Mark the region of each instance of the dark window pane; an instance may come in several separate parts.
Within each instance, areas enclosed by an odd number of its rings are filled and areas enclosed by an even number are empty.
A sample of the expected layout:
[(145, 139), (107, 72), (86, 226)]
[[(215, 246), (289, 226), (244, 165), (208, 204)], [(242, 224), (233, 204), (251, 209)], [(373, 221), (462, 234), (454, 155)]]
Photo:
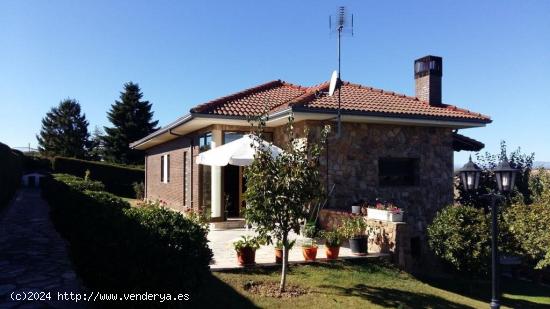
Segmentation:
[(380, 186), (410, 186), (418, 184), (418, 159), (408, 158), (379, 158), (379, 182)]
[(199, 148), (200, 152), (206, 151), (210, 149), (211, 147), (212, 138), (212, 134), (213, 133), (209, 132), (199, 136)]
[(224, 144), (226, 144), (236, 140), (244, 136), (247, 133), (241, 132), (224, 132), (223, 141)]

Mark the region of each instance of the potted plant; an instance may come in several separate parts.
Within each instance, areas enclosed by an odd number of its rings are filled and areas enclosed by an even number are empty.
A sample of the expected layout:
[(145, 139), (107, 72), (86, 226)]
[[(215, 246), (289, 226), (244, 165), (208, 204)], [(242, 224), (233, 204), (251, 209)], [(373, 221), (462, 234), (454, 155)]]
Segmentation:
[(255, 264), (255, 252), (260, 246), (260, 242), (257, 237), (249, 236), (240, 236), (242, 238), (232, 243), (237, 253), (237, 257), (239, 265), (244, 266), (251, 265)]
[(352, 207), (352, 213), (355, 214), (361, 214), (362, 207), (363, 205), (363, 201), (360, 200), (352, 204), (351, 209)]
[(312, 221), (308, 221), (302, 226), (301, 230), (301, 234), (305, 237), (309, 238), (313, 238), (315, 237), (317, 233), (317, 229), (316, 222)]
[(376, 203), (375, 207), (369, 207), (367, 214), (368, 219), (387, 221), (392, 222), (403, 222), (403, 215), (404, 211), (400, 208), (391, 203), (384, 204), (382, 203)]
[(332, 260), (338, 259), (339, 254), (339, 250), (342, 242), (342, 237), (341, 233), (337, 230), (333, 230), (335, 231), (325, 231), (321, 234), (325, 240), (325, 251), (327, 259)]
[(359, 216), (355, 216), (353, 217), (345, 218), (342, 222), (340, 229), (343, 237), (349, 239), (350, 246), (352, 254), (362, 256), (368, 254), (368, 237), (365, 233), (369, 227), (363, 217)]
[[(275, 245), (275, 261), (277, 264), (281, 264), (282, 263), (283, 255), (283, 246), (282, 241), (278, 240)], [(288, 250), (290, 251), (295, 243), (297, 241), (295, 240), (291, 240), (293, 241), (289, 241), (289, 246)]]
[(315, 240), (311, 239), (307, 240), (305, 240), (302, 244), (302, 250), (305, 261), (314, 261), (316, 260), (317, 250), (318, 247)]

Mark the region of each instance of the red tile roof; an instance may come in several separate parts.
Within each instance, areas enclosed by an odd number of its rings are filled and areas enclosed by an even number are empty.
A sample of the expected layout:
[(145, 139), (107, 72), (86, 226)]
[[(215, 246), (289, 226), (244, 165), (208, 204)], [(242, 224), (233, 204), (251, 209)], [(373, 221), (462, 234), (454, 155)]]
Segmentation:
[(295, 98), (300, 96), (308, 90), (308, 88), (294, 85), (278, 80), (276, 80), (251, 88), (242, 91), (228, 96), (222, 97), (206, 103), (197, 106), (191, 109), (192, 113), (212, 114), (234, 116), (241, 116), (258, 115), (267, 110), (268, 112), (282, 105), (288, 107), (286, 103)]
[[(267, 108), (270, 113), (289, 108), (302, 111), (320, 111), (335, 112), (338, 107), (338, 99), (337, 92), (332, 96), (326, 95), (330, 83), (326, 82), (312, 87), (304, 87), (277, 80), (199, 105), (190, 110), (194, 113), (233, 116), (240, 116), (257, 115), (261, 113)], [(345, 81), (341, 88), (341, 109), (343, 113), (354, 112), (378, 116), (445, 119), (454, 120), (466, 120), (487, 123), (492, 121), (488, 116), (462, 109), (452, 105), (443, 104), (439, 106), (431, 106), (427, 102), (421, 101), (417, 98), (351, 83)]]

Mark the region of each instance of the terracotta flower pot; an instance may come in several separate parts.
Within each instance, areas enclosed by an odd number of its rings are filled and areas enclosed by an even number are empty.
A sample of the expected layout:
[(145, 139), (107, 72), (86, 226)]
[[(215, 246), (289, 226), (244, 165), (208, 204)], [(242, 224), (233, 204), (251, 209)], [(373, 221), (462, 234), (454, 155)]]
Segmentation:
[(317, 251), (317, 247), (302, 247), (302, 250), (304, 258), (307, 261), (315, 261), (316, 259)]
[(244, 266), (250, 265), (254, 265), (255, 263), (255, 249), (249, 248), (250, 247), (246, 247), (239, 250), (237, 250), (237, 256), (239, 265)]
[(338, 259), (339, 255), (339, 251), (340, 247), (338, 246), (336, 247), (325, 247), (326, 258), (330, 260), (334, 260)]
[(283, 256), (283, 249), (275, 248), (275, 263), (280, 264), (282, 264)]

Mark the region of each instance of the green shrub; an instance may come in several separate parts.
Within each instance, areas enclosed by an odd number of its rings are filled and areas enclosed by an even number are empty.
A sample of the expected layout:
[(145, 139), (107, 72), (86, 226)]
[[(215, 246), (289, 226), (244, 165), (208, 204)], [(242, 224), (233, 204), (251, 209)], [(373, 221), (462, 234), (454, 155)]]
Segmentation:
[(12, 150), (10, 147), (4, 144), (0, 143), (0, 207), (6, 205), (12, 197), (20, 184), (22, 173), (22, 162), (24, 155), (20, 152)]
[[(550, 266), (550, 200), (542, 201), (542, 200), (530, 205), (517, 204), (510, 207), (505, 211), (504, 215), (508, 224), (508, 230), (515, 240), (519, 245), (521, 251), (530, 263), (537, 269), (541, 269)], [(546, 189), (550, 191), (550, 187)]]
[(105, 190), (105, 186), (99, 181), (85, 180), (82, 178), (68, 174), (53, 174), (55, 179), (63, 182), (72, 188), (79, 191), (86, 191), (84, 190), (93, 191), (101, 191)]
[(323, 231), (322, 230), (321, 235), (325, 240), (325, 245), (328, 247), (338, 247), (342, 244), (342, 240), (343, 236), (339, 230), (336, 230), (332, 231)]
[(109, 193), (98, 191), (80, 191), (78, 186), (73, 186), (73, 176), (58, 175), (54, 178), (48, 178), (43, 181), (43, 194), (51, 206), (51, 213), (56, 229), (70, 242), (71, 256), (79, 274), (87, 287), (101, 291), (151, 292), (192, 291), (208, 273), (208, 265), (212, 255), (207, 245), (206, 230), (186, 218), (182, 214), (160, 207), (130, 208), (127, 202)]
[(109, 205), (112, 207), (117, 207), (115, 208), (123, 209), (130, 208), (130, 204), (126, 201), (119, 197), (111, 193), (103, 191), (93, 191), (87, 190), (82, 192), (85, 194), (95, 200), (95, 202), (102, 204)]
[(340, 232), (344, 238), (349, 239), (359, 237), (365, 237), (372, 232), (372, 228), (370, 228), (365, 220), (362, 216), (355, 216), (353, 217), (347, 217), (343, 219), (341, 225), (339, 229)]
[(470, 206), (452, 205), (446, 207), (437, 213), (432, 223), (428, 228), (428, 242), (435, 254), (458, 271), (474, 275), (485, 275), (488, 271), (490, 252), (490, 234), (488, 221), (487, 217), (482, 210)]
[(84, 177), (86, 170), (90, 170), (91, 179), (101, 181), (105, 186), (106, 190), (117, 195), (127, 197), (134, 197), (135, 193), (133, 187), (133, 182), (144, 182), (144, 171), (145, 170), (133, 167), (127, 167), (101, 162), (89, 161), (71, 158), (59, 157), (55, 157), (52, 162), (54, 172), (59, 173), (65, 173), (81, 177)]

